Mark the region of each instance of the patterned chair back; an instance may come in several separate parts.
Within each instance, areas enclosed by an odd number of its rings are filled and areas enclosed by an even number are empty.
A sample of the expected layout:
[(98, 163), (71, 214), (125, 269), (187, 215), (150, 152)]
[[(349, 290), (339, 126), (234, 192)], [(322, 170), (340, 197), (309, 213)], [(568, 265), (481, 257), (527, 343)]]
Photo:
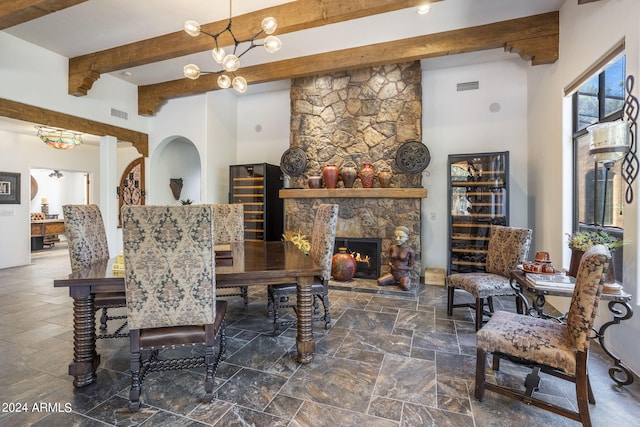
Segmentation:
[(331, 273), (331, 267), (335, 241), (339, 206), (336, 204), (321, 204), (318, 208), (315, 218), (310, 242), (311, 244), (309, 255), (317, 264), (321, 265), (323, 270), (322, 279), (329, 281)]
[(90, 204), (92, 205), (66, 205), (62, 206), (65, 226), (65, 232), (68, 242), (68, 246), (71, 268), (74, 273), (95, 263), (109, 258), (109, 252), (106, 233), (102, 216), (98, 205)]
[(569, 334), (573, 339), (575, 348), (579, 351), (584, 351), (589, 348), (591, 330), (594, 322), (602, 290), (602, 286), (611, 258), (609, 250), (603, 245), (596, 245), (585, 252), (581, 259), (570, 307), (566, 321)]
[(122, 210), (124, 255), (125, 261), (125, 286), (129, 328), (138, 329), (201, 324), (213, 324), (215, 319), (215, 271), (213, 233), (213, 211), (211, 205), (186, 205), (182, 206), (124, 206)]
[(529, 250), (532, 238), (532, 230), (524, 228), (509, 227), (492, 225), (486, 260), (486, 272), (501, 275), (505, 277), (509, 277), (511, 271), (517, 268), (517, 265), (525, 261), (528, 255)]
[(212, 204), (215, 227), (214, 242), (216, 245), (244, 241), (244, 205), (240, 204)]

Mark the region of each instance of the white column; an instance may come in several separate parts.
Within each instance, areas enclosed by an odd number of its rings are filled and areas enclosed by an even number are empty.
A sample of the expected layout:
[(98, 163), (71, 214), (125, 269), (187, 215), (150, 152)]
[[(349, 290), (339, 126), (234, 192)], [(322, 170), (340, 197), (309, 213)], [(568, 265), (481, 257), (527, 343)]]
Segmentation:
[(111, 257), (116, 255), (119, 247), (121, 246), (118, 241), (118, 197), (116, 192), (116, 188), (119, 184), (117, 174), (117, 138), (112, 136), (104, 136), (100, 138), (100, 152), (99, 203), (105, 226)]

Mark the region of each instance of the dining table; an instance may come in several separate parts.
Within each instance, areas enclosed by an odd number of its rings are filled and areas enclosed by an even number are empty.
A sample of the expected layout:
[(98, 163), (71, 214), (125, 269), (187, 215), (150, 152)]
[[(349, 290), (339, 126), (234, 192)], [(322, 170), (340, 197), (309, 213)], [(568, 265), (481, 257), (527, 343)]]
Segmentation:
[[(244, 241), (230, 244), (231, 256), (226, 255), (216, 260), (215, 277), (217, 286), (241, 285), (246, 286), (267, 286), (272, 284), (295, 283), (297, 287), (296, 309), (297, 317), (297, 361), (303, 365), (312, 362), (315, 349), (312, 327), (313, 317), (313, 300), (311, 287), (314, 277), (322, 274), (322, 268), (297, 248), (292, 242), (276, 241)], [(74, 387), (84, 387), (96, 381), (96, 371), (100, 363), (100, 356), (96, 350), (96, 346), (94, 294), (100, 292), (125, 292), (125, 280), (123, 272), (113, 271), (113, 265), (116, 261), (115, 257), (92, 265), (53, 282), (54, 287), (67, 287), (73, 302), (73, 359), (69, 366), (69, 375), (74, 377)]]

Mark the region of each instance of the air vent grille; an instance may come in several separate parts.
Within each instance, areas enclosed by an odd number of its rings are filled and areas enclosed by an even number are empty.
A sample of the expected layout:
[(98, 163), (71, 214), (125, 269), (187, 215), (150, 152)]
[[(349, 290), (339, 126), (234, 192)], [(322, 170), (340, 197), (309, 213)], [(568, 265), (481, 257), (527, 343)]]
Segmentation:
[(111, 116), (119, 118), (126, 120), (128, 120), (128, 113), (123, 111), (118, 110), (113, 108), (111, 108)]
[(479, 90), (479, 81), (471, 81), (473, 82), (468, 82), (458, 83), (457, 86), (457, 91)]

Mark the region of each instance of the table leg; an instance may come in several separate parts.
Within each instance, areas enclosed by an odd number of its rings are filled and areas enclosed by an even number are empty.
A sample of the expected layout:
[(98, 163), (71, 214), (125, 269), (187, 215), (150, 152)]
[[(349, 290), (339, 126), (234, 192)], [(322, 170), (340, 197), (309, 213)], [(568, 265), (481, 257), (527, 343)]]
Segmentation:
[(74, 288), (70, 290), (73, 300), (74, 336), (74, 354), (73, 361), (69, 366), (69, 374), (75, 377), (73, 383), (75, 387), (84, 387), (94, 382), (96, 378), (95, 372), (100, 362), (100, 357), (96, 351), (95, 319), (94, 300), (93, 296), (88, 289)]
[(315, 348), (313, 337), (312, 323), (313, 319), (313, 299), (311, 285), (313, 277), (300, 277), (298, 281), (297, 290), (297, 362), (304, 364), (309, 364), (313, 359), (313, 355)]
[[(608, 308), (613, 314), (613, 320), (610, 321), (602, 325), (596, 333), (596, 335), (603, 350), (614, 362), (614, 366), (609, 369), (609, 376), (620, 386), (628, 385), (633, 383), (634, 379), (633, 375), (629, 368), (624, 365), (619, 358), (609, 351), (605, 343), (605, 333), (608, 328), (613, 325), (618, 324), (623, 320), (626, 320), (632, 317), (633, 311), (628, 302), (617, 301), (613, 300), (608, 302)], [(620, 379), (617, 377), (620, 373), (624, 374), (624, 378)], [(624, 312), (616, 307), (618, 305), (624, 307)]]
[(521, 287), (517, 281), (512, 277), (510, 280), (510, 285), (512, 289), (516, 292), (517, 297), (519, 306), (524, 306), (524, 313), (529, 314), (531, 309), (530, 305), (527, 298), (522, 291)]

